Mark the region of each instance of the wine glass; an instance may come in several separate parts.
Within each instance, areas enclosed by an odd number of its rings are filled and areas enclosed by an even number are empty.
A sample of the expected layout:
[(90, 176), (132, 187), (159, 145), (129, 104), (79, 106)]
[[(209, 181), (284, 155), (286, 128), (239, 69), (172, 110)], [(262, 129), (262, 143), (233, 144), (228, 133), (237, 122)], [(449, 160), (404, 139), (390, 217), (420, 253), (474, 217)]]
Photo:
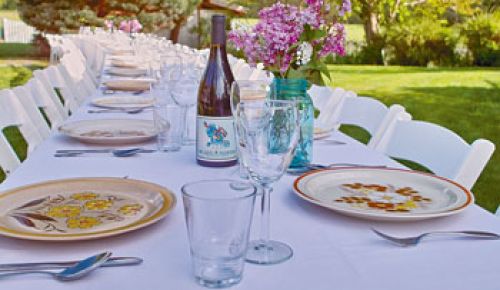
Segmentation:
[[(237, 105), (241, 102), (245, 101), (245, 102), (262, 100), (267, 98), (269, 90), (269, 86), (268, 82), (263, 81), (247, 80), (235, 80), (231, 86), (230, 97), (230, 101), (231, 111), (234, 118), (236, 118), (236, 113)], [(239, 162), (239, 174), (240, 178), (244, 179), (248, 179), (248, 175), (242, 164), (241, 160)], [(238, 149), (238, 156), (240, 160), (241, 158)]]
[(193, 107), (197, 103), (197, 98), (198, 82), (188, 79), (178, 78), (173, 75), (170, 79), (169, 86), (172, 98), (176, 104), (182, 108), (182, 113), (183, 121), (182, 125), (183, 129), (183, 134), (182, 141), (183, 145), (192, 145), (196, 142), (191, 136), (190, 127), (188, 121), (188, 113), (189, 109)]
[(281, 242), (269, 240), (270, 206), (270, 194), (272, 190), (272, 184), (280, 179), (290, 164), (299, 138), (300, 124), (300, 118), (297, 106), (294, 101), (268, 100), (263, 99), (258, 101), (246, 102), (240, 102), (236, 107), (236, 125), (240, 157), (243, 165), (252, 181), (261, 187), (263, 192), (262, 201), (261, 235), (260, 240), (250, 242), (246, 258), (248, 262), (267, 265), (279, 263), (288, 260), (293, 254), (292, 248)]

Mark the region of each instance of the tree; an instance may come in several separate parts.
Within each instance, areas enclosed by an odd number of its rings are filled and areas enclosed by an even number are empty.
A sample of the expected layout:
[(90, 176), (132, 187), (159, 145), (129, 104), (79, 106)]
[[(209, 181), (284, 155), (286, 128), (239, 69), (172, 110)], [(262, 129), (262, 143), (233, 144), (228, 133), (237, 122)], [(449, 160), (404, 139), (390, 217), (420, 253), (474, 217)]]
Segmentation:
[[(460, 15), (469, 15), (473, 13), (484, 4), (481, 2), (496, 1), (494, 0), (398, 0), (352, 0), (354, 12), (358, 14), (362, 21), (365, 33), (366, 44), (380, 56), (376, 58), (381, 59), (381, 51), (384, 46), (384, 32), (389, 30), (392, 26), (403, 23), (408, 19), (428, 19), (445, 22), (454, 21), (459, 21)], [(447, 15), (453, 15), (453, 19), (444, 17)]]
[(152, 32), (164, 28), (172, 30), (171, 39), (176, 42), (180, 28), (195, 9), (201, 0), (19, 0), (18, 5), (19, 14), (23, 20), (30, 25), (35, 27), (40, 31), (54, 33), (59, 33), (78, 29), (81, 25), (98, 26), (102, 26), (104, 19), (111, 18), (118, 22), (125, 19), (137, 18), (143, 25), (145, 32)]
[(16, 8), (16, 0), (0, 0), (0, 9), (5, 10), (15, 10)]

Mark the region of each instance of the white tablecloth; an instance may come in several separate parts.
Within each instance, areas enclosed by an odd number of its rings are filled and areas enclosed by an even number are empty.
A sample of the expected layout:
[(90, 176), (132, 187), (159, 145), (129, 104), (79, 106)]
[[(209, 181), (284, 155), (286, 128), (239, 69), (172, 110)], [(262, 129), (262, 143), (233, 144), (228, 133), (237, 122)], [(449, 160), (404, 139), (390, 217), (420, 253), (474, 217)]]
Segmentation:
[[(500, 289), (498, 274), (500, 267), (500, 241), (450, 239), (430, 241), (413, 248), (399, 248), (382, 240), (370, 231), (370, 226), (400, 236), (435, 230), (457, 230), (470, 229), (500, 232), (500, 223), (496, 217), (475, 205), (455, 216), (414, 223), (373, 222), (346, 217), (303, 201), (293, 194), (291, 188), (294, 177), (286, 175), (275, 186), (271, 199), (271, 234), (273, 238), (290, 244), (295, 251), (292, 259), (279, 265), (267, 266), (246, 265), (243, 281), (233, 289), (298, 289), (395, 289), (465, 289)], [(92, 147), (72, 140), (54, 131), (50, 138), (36, 149), (26, 162), (0, 186), (0, 191), (22, 185), (54, 179), (77, 177), (127, 177), (153, 182), (172, 189), (180, 200), (177, 206), (164, 220), (144, 229), (118, 236), (90, 241), (70, 242), (40, 242), (0, 237), (0, 263), (32, 261), (78, 259), (108, 249), (118, 256), (138, 256), (144, 258), (144, 263), (139, 266), (100, 269), (81, 280), (64, 283), (55, 281), (45, 276), (31, 275), (0, 279), (0, 289), (12, 290), (25, 289), (114, 289), (127, 290), (148, 289), (201, 289), (194, 280), (190, 265), (190, 258), (180, 190), (182, 184), (195, 180), (235, 176), (236, 167), (219, 169), (201, 167), (196, 164), (194, 146), (184, 147), (180, 152), (143, 154), (127, 158), (116, 158), (106, 155), (72, 158), (54, 158), (53, 153), (58, 149)], [(345, 162), (399, 167), (397, 163), (340, 133), (335, 133), (331, 139), (346, 141), (348, 145), (335, 146), (317, 143), (314, 149), (314, 162)], [(120, 114), (87, 114), (88, 106), (84, 106), (68, 120), (100, 118), (128, 118), (151, 119), (150, 111), (134, 115)], [(255, 239), (258, 228), (258, 222), (253, 229)]]

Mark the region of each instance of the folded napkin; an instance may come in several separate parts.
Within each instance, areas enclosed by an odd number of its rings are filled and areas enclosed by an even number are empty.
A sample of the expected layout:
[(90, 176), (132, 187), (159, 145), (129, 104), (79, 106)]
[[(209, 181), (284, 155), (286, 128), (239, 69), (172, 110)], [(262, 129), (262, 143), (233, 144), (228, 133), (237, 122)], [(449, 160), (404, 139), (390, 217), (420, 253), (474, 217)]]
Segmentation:
[(112, 80), (109, 80), (103, 83), (109, 89), (113, 90), (134, 91), (142, 91), (149, 90), (151, 82), (154, 80), (150, 79), (116, 79)]

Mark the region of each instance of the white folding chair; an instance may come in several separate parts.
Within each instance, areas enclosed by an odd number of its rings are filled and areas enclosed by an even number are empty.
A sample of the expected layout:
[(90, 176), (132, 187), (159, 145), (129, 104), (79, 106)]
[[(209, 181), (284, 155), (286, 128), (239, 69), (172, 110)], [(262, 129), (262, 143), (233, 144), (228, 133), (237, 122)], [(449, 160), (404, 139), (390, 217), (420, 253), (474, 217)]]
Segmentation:
[(2, 115), (0, 126), (0, 129), (3, 130), (7, 127), (13, 126), (18, 128), (23, 137), (26, 141), (28, 146), (28, 153), (32, 152), (44, 139), (40, 133), (37, 127), (33, 124), (32, 120), (24, 108), (20, 100), (11, 96), (11, 90), (2, 90), (0, 93), (0, 115)]
[[(334, 129), (339, 127), (338, 121), (345, 96), (346, 92), (344, 89), (340, 88), (330, 89), (331, 88), (322, 89), (324, 88), (319, 89), (315, 87), (310, 91), (314, 107), (320, 111), (319, 116), (315, 121), (315, 127), (321, 128), (325, 130)], [(321, 93), (319, 92), (321, 89)]]
[(34, 77), (25, 85), (27, 89), (29, 89), (39, 108), (43, 109), (45, 113), (51, 124), (52, 128), (57, 127), (67, 118), (67, 114), (55, 91), (49, 92), (38, 78)]
[(32, 96), (30, 90), (24, 86), (18, 86), (11, 90), (5, 90), (2, 92), (0, 94), (5, 94), (7, 98), (17, 99), (21, 104), (32, 123), (37, 129), (41, 137), (45, 139), (50, 135), (50, 128), (34, 98)]
[(64, 107), (69, 111), (73, 112), (77, 110), (80, 104), (79, 105), (78, 97), (75, 93), (76, 90), (72, 82), (66, 82), (63, 77), (55, 66), (50, 66), (42, 70), (34, 71), (36, 76), (42, 78), (46, 78), (50, 85), (51, 89), (57, 89), (61, 96), (64, 101)]
[(394, 124), (384, 135), (379, 141), (375, 149), (386, 154), (391, 157), (403, 159), (412, 161), (424, 166), (437, 175), (445, 177), (455, 181), (469, 189), (472, 188), (493, 153), (495, 147), (493, 143), (484, 139), (479, 139), (469, 144), (453, 131), (435, 124), (422, 121), (398, 120)]
[(86, 85), (82, 78), (74, 78), (71, 71), (66, 64), (62, 62), (59, 64), (53, 67), (58, 70), (59, 74), (62, 78), (65, 86), (72, 90), (72, 93), (79, 106), (96, 90), (92, 89)]
[(47, 95), (62, 107), (62, 112), (61, 112), (64, 119), (68, 117), (70, 112), (70, 109), (64, 97), (63, 96), (59, 97), (59, 96), (56, 92), (55, 87), (53, 86), (51, 81), (46, 70), (35, 70), (34, 72), (33, 70), (34, 79), (38, 80), (39, 84), (40, 84), (44, 87), (43, 88)]
[[(16, 154), (12, 148), (10, 144), (5, 137), (2, 131), (0, 129), (0, 168), (2, 169), (6, 176), (7, 176), (13, 172), (19, 165), (21, 163)], [(0, 124), (3, 124), (2, 120), (0, 120)], [(0, 108), (0, 112), (2, 111)]]
[(377, 145), (383, 134), (393, 126), (397, 120), (409, 120), (412, 118), (401, 105), (393, 105), (389, 108), (381, 102), (373, 98), (356, 96), (358, 97), (349, 96), (349, 92), (345, 92), (339, 103), (333, 116), (333, 121), (330, 121), (338, 126), (343, 125), (354, 125), (362, 128), (368, 132), (371, 136), (367, 146), (373, 148)]
[(326, 86), (321, 86), (315, 85), (313, 84), (308, 91), (308, 93), (310, 96), (313, 102), (314, 107), (321, 111), (325, 106), (328, 100), (332, 97), (333, 93), (333, 88)]

